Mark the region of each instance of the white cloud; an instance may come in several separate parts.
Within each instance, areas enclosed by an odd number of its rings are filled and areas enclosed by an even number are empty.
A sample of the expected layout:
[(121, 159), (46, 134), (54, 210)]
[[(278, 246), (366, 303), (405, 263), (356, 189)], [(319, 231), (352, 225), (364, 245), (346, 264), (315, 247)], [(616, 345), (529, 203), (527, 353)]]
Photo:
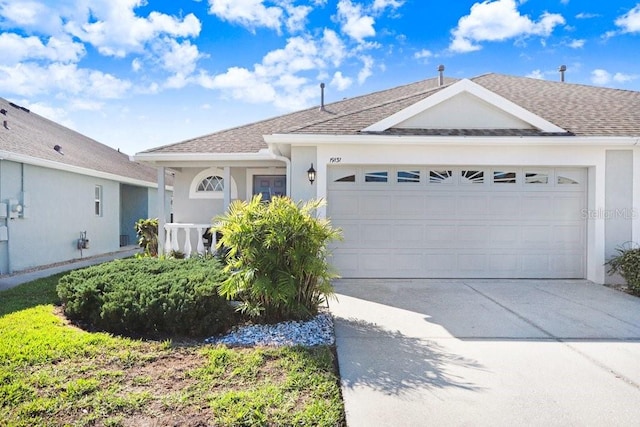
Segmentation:
[(288, 15), (286, 22), (286, 26), (288, 31), (292, 33), (304, 30), (307, 20), (307, 16), (313, 9), (309, 6), (299, 6), (285, 5), (285, 9)]
[(434, 56), (432, 51), (425, 49), (423, 49), (419, 51), (414, 53), (414, 59), (428, 59)]
[(284, 13), (282, 8), (273, 6), (268, 7), (264, 5), (263, 0), (209, 0), (209, 13), (215, 15), (221, 19), (244, 26), (250, 29), (254, 29), (258, 27), (265, 27), (280, 31), (281, 21)]
[(101, 54), (108, 56), (123, 57), (133, 52), (143, 52), (145, 44), (162, 36), (177, 37), (193, 37), (199, 35), (201, 28), (201, 24), (194, 14), (190, 13), (182, 19), (153, 11), (146, 17), (138, 17), (133, 10), (143, 4), (143, 0), (98, 0), (91, 2), (90, 9), (86, 10), (87, 15), (84, 22), (78, 21), (67, 22), (64, 27), (66, 31), (83, 41), (91, 44), (96, 47)]
[(540, 69), (536, 69), (526, 75), (526, 77), (531, 78), (542, 80), (544, 80), (544, 74)]
[(627, 74), (618, 72), (614, 74), (613, 79), (615, 81), (619, 83), (625, 83), (633, 81), (639, 78), (639, 76), (634, 74)]
[(98, 111), (102, 109), (105, 103), (97, 101), (85, 99), (74, 99), (70, 101), (69, 105), (72, 110), (91, 111)]
[(336, 71), (330, 84), (330, 85), (334, 87), (339, 91), (343, 91), (349, 88), (353, 84), (353, 79), (343, 76), (342, 71)]
[(376, 32), (374, 26), (375, 21), (373, 17), (364, 14), (362, 6), (358, 4), (354, 4), (349, 0), (339, 0), (337, 8), (337, 18), (343, 32), (356, 41), (361, 42), (367, 37), (372, 37), (376, 35)]
[(14, 33), (7, 32), (0, 34), (0, 64), (15, 64), (25, 60), (42, 59), (57, 62), (77, 62), (85, 53), (84, 45), (74, 42), (68, 37), (50, 37), (45, 44), (38, 37), (34, 36), (24, 37)]
[(46, 103), (42, 102), (38, 102), (32, 103), (26, 100), (22, 102), (21, 101), (21, 105), (25, 105), (28, 109), (35, 113), (59, 124), (69, 128), (75, 128), (75, 124), (69, 116), (67, 111), (63, 108), (53, 107)]
[(325, 29), (323, 33), (323, 38), (321, 44), (321, 50), (325, 59), (331, 62), (334, 67), (339, 66), (347, 55), (347, 51), (345, 45), (338, 35), (333, 30)]
[(131, 67), (134, 72), (139, 72), (142, 68), (142, 61), (138, 58), (134, 58), (131, 63)]
[(575, 17), (578, 19), (589, 19), (596, 18), (600, 16), (599, 14), (583, 12), (582, 13), (578, 13)]
[(578, 49), (584, 47), (586, 40), (584, 39), (575, 39), (573, 40), (567, 44), (570, 48)]
[(635, 7), (625, 14), (621, 16), (616, 19), (615, 23), (619, 28), (620, 26), (623, 33), (635, 33), (640, 32), (640, 4), (637, 4)]
[[(347, 54), (344, 45), (333, 31), (325, 29), (322, 40), (315, 40), (309, 37), (298, 36), (289, 38), (284, 48), (274, 50), (266, 54), (260, 63), (254, 65), (252, 69), (241, 67), (231, 67), (224, 73), (212, 76), (203, 71), (191, 81), (206, 88), (219, 90), (234, 99), (252, 103), (271, 103), (282, 110), (292, 110), (306, 107), (310, 102), (318, 97), (317, 80), (328, 68), (339, 66)], [(331, 84), (337, 87), (345, 86), (349, 78), (340, 74), (336, 77), (335, 73)]]
[(373, 57), (365, 55), (360, 58), (363, 62), (363, 66), (359, 73), (357, 77), (358, 83), (362, 85), (373, 73), (372, 70), (374, 63)]
[(605, 70), (601, 69), (596, 69), (591, 72), (591, 82), (597, 85), (604, 85), (608, 84), (611, 80), (611, 74)]
[(513, 38), (535, 35), (545, 37), (550, 35), (555, 27), (565, 23), (564, 18), (558, 14), (543, 13), (537, 22), (532, 20), (527, 16), (521, 15), (517, 8), (516, 0), (498, 0), (475, 3), (471, 8), (470, 14), (463, 17), (459, 20), (458, 25), (452, 32), (453, 38), (449, 47), (450, 51), (464, 53), (482, 49), (480, 43), (486, 41), (502, 41)]
[(62, 64), (56, 63), (43, 66), (32, 63), (22, 63), (11, 66), (0, 65), (0, 91), (25, 96), (30, 96), (55, 92), (68, 96), (88, 96), (94, 98), (111, 99), (120, 98), (126, 95), (132, 86), (131, 82), (119, 79), (113, 75), (90, 69), (78, 68), (76, 64)]
[(374, 11), (383, 10), (387, 8), (396, 9), (400, 7), (404, 4), (404, 0), (375, 0), (372, 7)]

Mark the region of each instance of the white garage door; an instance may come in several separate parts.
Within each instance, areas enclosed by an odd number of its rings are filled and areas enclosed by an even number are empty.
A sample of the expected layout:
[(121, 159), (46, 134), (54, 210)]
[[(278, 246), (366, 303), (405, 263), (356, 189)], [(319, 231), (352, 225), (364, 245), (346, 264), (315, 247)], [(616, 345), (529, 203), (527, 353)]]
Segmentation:
[(586, 238), (586, 169), (570, 168), (464, 167), (410, 167), (382, 166), (360, 167), (330, 166), (328, 170), (328, 216), (334, 225), (343, 228), (344, 241), (334, 245), (332, 263), (343, 277), (455, 278), (585, 278)]

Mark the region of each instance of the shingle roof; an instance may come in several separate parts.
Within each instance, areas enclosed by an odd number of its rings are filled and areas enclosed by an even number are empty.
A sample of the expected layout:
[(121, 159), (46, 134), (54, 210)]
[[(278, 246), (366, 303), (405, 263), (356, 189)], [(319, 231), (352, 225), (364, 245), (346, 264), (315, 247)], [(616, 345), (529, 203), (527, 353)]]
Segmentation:
[[(434, 78), (329, 104), (322, 110), (316, 107), (210, 134), (200, 137), (146, 151), (146, 153), (251, 153), (267, 147), (262, 136), (277, 133), (343, 135), (361, 134), (361, 130), (421, 100), (458, 81), (447, 77), (444, 86), (438, 86), (438, 79)], [(564, 135), (591, 136), (640, 136), (640, 92), (629, 91), (503, 75), (493, 73), (476, 77), (471, 80), (569, 132)], [(483, 130), (479, 132), (452, 129), (442, 130), (415, 130), (413, 135), (457, 135), (504, 136), (508, 135), (527, 136), (538, 134), (529, 130)]]
[[(130, 161), (129, 156), (70, 129), (60, 125), (4, 99), (0, 97), (0, 109), (5, 110), (6, 114), (0, 114), (0, 150), (31, 157), (112, 174), (150, 183), (155, 183), (157, 179), (157, 173), (155, 169), (146, 165)], [(63, 156), (53, 149), (55, 145), (62, 146)], [(3, 126), (6, 120), (8, 129)]]

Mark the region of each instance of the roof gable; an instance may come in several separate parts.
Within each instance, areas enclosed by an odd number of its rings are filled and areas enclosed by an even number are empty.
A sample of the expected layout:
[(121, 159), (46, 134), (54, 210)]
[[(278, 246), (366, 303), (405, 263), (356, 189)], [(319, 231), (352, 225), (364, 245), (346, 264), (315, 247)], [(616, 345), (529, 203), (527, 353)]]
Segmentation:
[(467, 79), (463, 79), (426, 98), (411, 105), (365, 128), (362, 132), (382, 132), (392, 129), (533, 129), (547, 133), (567, 133), (563, 129), (493, 92)]

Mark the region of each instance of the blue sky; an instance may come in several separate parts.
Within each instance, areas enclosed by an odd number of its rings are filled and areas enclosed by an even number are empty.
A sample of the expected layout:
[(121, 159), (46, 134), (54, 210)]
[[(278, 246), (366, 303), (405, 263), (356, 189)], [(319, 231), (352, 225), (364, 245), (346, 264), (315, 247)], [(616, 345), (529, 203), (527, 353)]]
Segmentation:
[(447, 76), (470, 77), (489, 72), (558, 80), (558, 66), (567, 65), (566, 81), (640, 91), (640, 5), (639, 1), (521, 0), (465, 1), (401, 0), (0, 0), (0, 96), (129, 154), (318, 104), (320, 82), (326, 82), (329, 102), (436, 76), (438, 64), (445, 64)]

